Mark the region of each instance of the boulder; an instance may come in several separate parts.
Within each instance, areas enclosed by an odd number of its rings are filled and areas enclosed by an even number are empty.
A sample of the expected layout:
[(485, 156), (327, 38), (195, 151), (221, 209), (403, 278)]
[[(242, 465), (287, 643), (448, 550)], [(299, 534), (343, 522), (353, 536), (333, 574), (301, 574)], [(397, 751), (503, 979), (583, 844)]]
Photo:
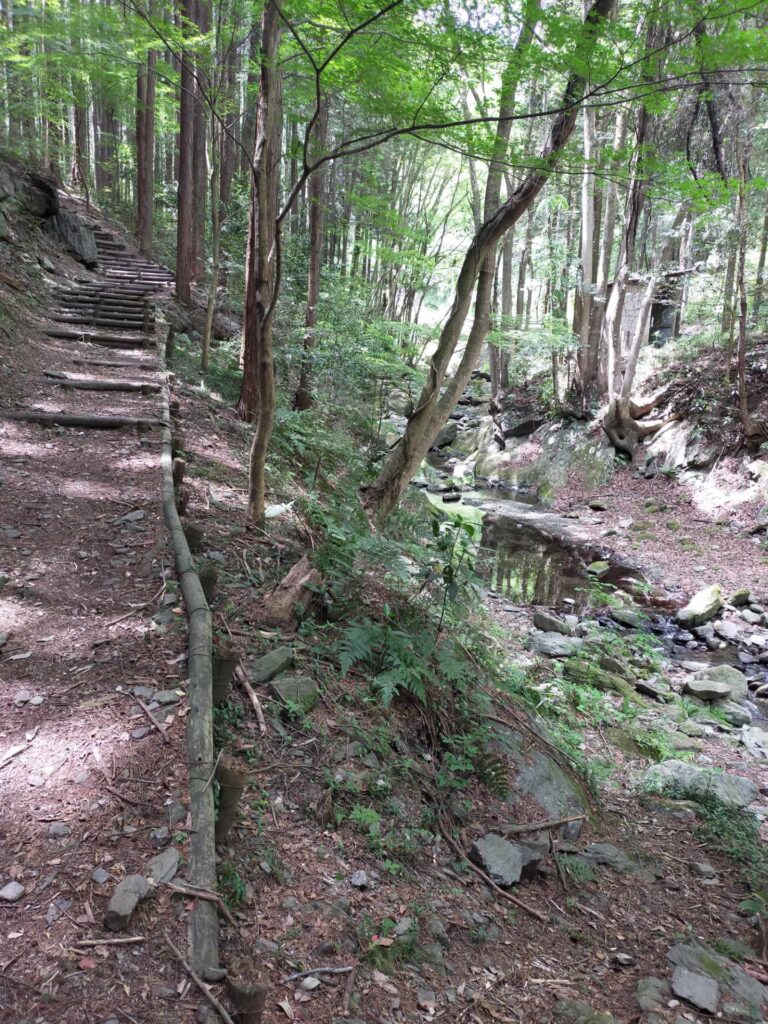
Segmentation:
[(533, 621), (536, 628), (544, 632), (555, 633), (559, 633), (565, 636), (574, 636), (574, 627), (566, 621), (566, 619), (542, 609), (535, 609), (533, 617)]
[(707, 666), (703, 671), (699, 671), (693, 678), (718, 687), (725, 686), (728, 692), (718, 692), (717, 696), (703, 699), (716, 699), (720, 698), (738, 701), (745, 699), (748, 694), (748, 685), (747, 680), (743, 672), (736, 668), (728, 665)]
[(293, 650), (285, 646), (281, 646), (269, 652), (258, 659), (249, 667), (250, 680), (255, 686), (269, 681), (293, 665), (294, 657)]
[(629, 628), (641, 628), (647, 624), (647, 618), (638, 610), (630, 607), (622, 606), (610, 608), (611, 618), (616, 622)]
[(8, 164), (0, 162), (0, 204), (14, 198), (16, 194), (17, 177), (12, 168)]
[(604, 560), (598, 560), (591, 563), (587, 566), (587, 571), (589, 574), (598, 578), (604, 578), (610, 571), (610, 564)]
[[(591, 807), (586, 792), (581, 789), (575, 779), (570, 775), (543, 749), (531, 743), (530, 737), (505, 726), (494, 724), (492, 732), (493, 738), (489, 746), (493, 752), (510, 757), (517, 770), (509, 803), (514, 806), (521, 796), (530, 797), (541, 810), (541, 818), (554, 820), (588, 814)], [(575, 820), (559, 827), (557, 831), (566, 839), (577, 839), (582, 827), (582, 820)], [(544, 723), (535, 718), (530, 718), (530, 727), (545, 740), (551, 742)]]
[(750, 725), (752, 721), (752, 715), (748, 707), (731, 700), (719, 700), (712, 703), (714, 708), (715, 706), (725, 717), (730, 724), (737, 728)]
[(458, 424), (454, 421), (450, 421), (440, 430), (433, 443), (432, 448), (439, 449), (449, 446), (456, 438), (458, 434)]
[(704, 624), (715, 617), (724, 606), (724, 602), (721, 588), (717, 583), (698, 591), (685, 607), (678, 612), (676, 617), (678, 624), (685, 628), (690, 628)]
[(559, 1001), (554, 1008), (554, 1019), (569, 1024), (615, 1024), (615, 1019), (611, 1013), (598, 1011), (582, 1001), (568, 999)]
[(679, 998), (684, 1000), (699, 1009), (714, 1014), (717, 1010), (720, 999), (720, 989), (718, 983), (706, 975), (695, 973), (683, 966), (678, 966), (674, 969), (671, 985), (673, 993)]
[(59, 200), (55, 182), (51, 179), (38, 174), (28, 174), (24, 181), (21, 196), (21, 201), (25, 211), (35, 217), (44, 218), (55, 216), (59, 211)]
[(394, 389), (389, 395), (387, 399), (387, 409), (399, 416), (407, 417), (411, 415), (414, 408), (414, 404), (412, 398), (405, 390), (399, 389)]
[(751, 755), (762, 760), (768, 760), (768, 732), (758, 726), (744, 726), (739, 735), (739, 741), (747, 750)]
[(170, 848), (150, 859), (146, 866), (145, 875), (147, 879), (156, 886), (171, 881), (176, 874), (180, 863), (180, 855), (178, 849)]
[(545, 655), (549, 657), (566, 658), (575, 654), (583, 643), (581, 638), (566, 636), (559, 632), (540, 632), (534, 635), (532, 649), (535, 653)]
[[(717, 983), (723, 1000), (721, 1008), (729, 1019), (747, 1021), (762, 1019), (768, 1002), (768, 990), (737, 964), (707, 945), (695, 943), (678, 943), (668, 951), (667, 960), (675, 969), (682, 967), (693, 975), (706, 977)], [(691, 1003), (691, 996), (680, 995)]]
[(74, 258), (89, 268), (95, 268), (98, 263), (98, 256), (95, 238), (92, 227), (80, 215), (65, 211), (60, 212), (48, 218), (45, 223), (45, 231), (59, 241)]
[(745, 607), (749, 605), (751, 596), (749, 589), (739, 589), (730, 598), (728, 603), (737, 608)]
[(664, 871), (649, 864), (645, 864), (614, 845), (606, 842), (589, 844), (583, 851), (583, 856), (597, 864), (605, 865), (622, 874), (630, 874), (652, 883), (664, 875)]
[(730, 688), (727, 683), (712, 681), (705, 678), (697, 677), (685, 680), (683, 687), (683, 692), (704, 701), (714, 701), (720, 699), (724, 699), (730, 696)]
[(711, 796), (731, 807), (742, 808), (747, 806), (758, 798), (759, 792), (757, 785), (748, 778), (690, 764), (674, 759), (650, 766), (643, 775), (644, 781), (648, 788), (701, 800)]
[(319, 689), (316, 682), (309, 676), (289, 674), (280, 676), (272, 680), (271, 687), (274, 694), (287, 708), (296, 707), (304, 713), (311, 711), (317, 704), (319, 700)]
[(489, 876), (500, 887), (508, 887), (517, 883), (523, 878), (529, 879), (535, 877), (542, 855), (518, 843), (510, 842), (495, 833), (489, 833), (473, 842), (469, 855)]

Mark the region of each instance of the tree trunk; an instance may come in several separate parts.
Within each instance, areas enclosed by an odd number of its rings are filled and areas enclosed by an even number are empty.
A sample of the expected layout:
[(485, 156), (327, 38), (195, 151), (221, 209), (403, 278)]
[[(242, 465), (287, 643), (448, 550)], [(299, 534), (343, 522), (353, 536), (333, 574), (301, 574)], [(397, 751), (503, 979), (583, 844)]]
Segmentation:
[[(310, 177), (308, 188), (310, 245), (303, 353), (299, 382), (294, 404), (295, 410), (306, 411), (314, 406), (314, 398), (312, 388), (312, 363), (313, 351), (316, 344), (317, 306), (319, 296), (323, 245), (323, 230), (325, 197), (325, 164)], [(319, 156), (325, 149), (327, 138), (328, 116), (327, 102), (322, 100), (316, 124), (316, 151)]]
[[(408, 420), (403, 438), (392, 450), (377, 478), (366, 494), (365, 503), (369, 510), (384, 519), (399, 501), (441, 428), (447, 420), (479, 357), (488, 327), (481, 300), (489, 302), (492, 288), (492, 274), (483, 273), (479, 286), (475, 320), (459, 367), (440, 398), (449, 363), (456, 349), (470, 306), (474, 289), (484, 267), (486, 259), (506, 232), (532, 205), (544, 186), (572, 132), (585, 85), (582, 75), (573, 73), (566, 86), (562, 112), (555, 117), (537, 167), (528, 173), (506, 202), (502, 204), (476, 232), (460, 270), (453, 304), (442, 330), (436, 350), (430, 360), (427, 379), (415, 410)], [(587, 62), (598, 35), (598, 25), (613, 9), (614, 0), (595, 0), (586, 18), (583, 33), (583, 63)]]
[[(181, 58), (179, 120), (177, 228), (176, 263), (176, 293), (180, 302), (187, 305), (191, 304), (191, 284), (194, 272), (195, 256), (195, 237), (193, 159), (195, 85), (191, 54), (184, 52)], [(194, 0), (182, 0), (182, 12), (184, 19), (185, 35), (189, 35), (194, 18)]]
[(243, 375), (238, 410), (243, 419), (254, 420), (255, 428), (250, 455), (249, 480), (249, 514), (257, 521), (263, 518), (265, 503), (265, 467), (267, 448), (274, 420), (275, 398), (272, 335), (274, 303), (279, 286), (280, 228), (276, 222), (279, 168), (279, 147), (281, 108), (281, 71), (275, 59), (280, 35), (279, 15), (273, 0), (268, 0), (263, 13), (260, 62), (260, 87), (257, 107), (248, 239), (243, 336)]
[(768, 248), (768, 212), (765, 212), (762, 229), (759, 255), (753, 299), (753, 304), (752, 319), (755, 324), (760, 323), (760, 316), (763, 299), (765, 267), (766, 261), (766, 252)]
[(586, 402), (595, 389), (597, 360), (590, 344), (590, 329), (593, 301), (594, 267), (593, 263), (595, 223), (595, 181), (592, 164), (595, 158), (595, 110), (586, 108), (582, 113), (584, 170), (582, 175), (581, 206), (581, 281), (579, 290), (578, 321), (574, 332), (579, 336), (579, 369), (582, 397)]
[[(205, 107), (200, 97), (201, 87), (195, 83), (195, 101), (193, 107), (193, 163), (192, 174), (193, 196), (194, 253), (192, 275), (194, 281), (201, 281), (204, 275), (205, 237), (207, 210), (207, 199), (209, 178), (208, 173), (207, 122)], [(195, 0), (195, 17), (198, 31), (202, 34), (207, 33), (210, 27), (210, 0)], [(206, 81), (211, 79), (211, 53), (207, 52), (194, 60), (198, 74), (204, 75)]]
[(151, 256), (153, 225), (154, 190), (154, 159), (155, 115), (156, 51), (150, 50), (147, 55), (146, 63), (141, 62), (137, 74), (136, 143), (137, 183), (137, 209), (136, 230), (140, 251), (147, 256)]

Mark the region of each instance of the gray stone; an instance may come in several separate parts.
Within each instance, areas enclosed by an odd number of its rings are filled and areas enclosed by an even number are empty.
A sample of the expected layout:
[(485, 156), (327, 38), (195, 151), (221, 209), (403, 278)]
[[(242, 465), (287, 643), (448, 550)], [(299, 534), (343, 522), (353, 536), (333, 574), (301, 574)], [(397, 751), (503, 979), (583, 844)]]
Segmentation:
[(566, 636), (558, 632), (541, 632), (534, 635), (532, 649), (535, 653), (553, 657), (564, 658), (569, 657), (576, 653), (583, 643), (581, 638)]
[(719, 682), (698, 677), (694, 677), (691, 679), (687, 679), (683, 685), (683, 693), (693, 696), (703, 701), (713, 701), (729, 697), (731, 693), (730, 687), (727, 683)]
[(752, 721), (752, 715), (748, 708), (731, 700), (721, 700), (713, 702), (713, 707), (717, 707), (725, 717), (728, 722), (737, 728), (750, 725)]
[(762, 617), (761, 613), (757, 613), (749, 609), (744, 609), (741, 613), (741, 618), (750, 625), (756, 626), (760, 625)]
[(350, 878), (350, 883), (354, 888), (365, 889), (368, 885), (368, 877), (366, 872), (362, 870), (356, 870)]
[(511, 842), (493, 833), (489, 833), (473, 842), (470, 851), (471, 858), (478, 863), (494, 882), (501, 887), (508, 887), (517, 883), (523, 878), (534, 878), (542, 858), (540, 854), (520, 844)]
[(417, 991), (417, 1004), (420, 1009), (434, 1011), (437, 1003), (437, 998), (434, 991), (426, 988), (419, 988)]
[(177, 800), (172, 800), (168, 806), (168, 812), (169, 824), (171, 827), (186, 822), (187, 816), (187, 809), (184, 804)]
[(582, 855), (595, 863), (608, 866), (622, 874), (630, 874), (650, 882), (654, 882), (664, 874), (663, 870), (652, 865), (643, 863), (614, 845), (606, 842), (589, 844), (582, 852)]
[(746, 1020), (758, 1019), (766, 1005), (768, 997), (768, 989), (749, 975), (742, 967), (704, 944), (694, 943), (678, 943), (669, 950), (667, 958), (671, 965), (684, 967), (694, 974), (705, 975), (718, 983), (724, 997), (739, 1005), (742, 1011), (738, 1014), (730, 1012), (729, 1017), (739, 1017)]
[(91, 880), (98, 885), (104, 885), (113, 877), (103, 868), (97, 865), (91, 873)]
[(46, 914), (46, 922), (48, 926), (52, 925), (57, 920), (71, 907), (73, 901), (63, 898), (57, 898), (52, 901)]
[(554, 1020), (569, 1022), (569, 1024), (615, 1024), (615, 1018), (608, 1012), (597, 1011), (584, 1002), (576, 1000), (561, 1000), (554, 1007)]
[(658, 701), (668, 700), (671, 689), (669, 685), (656, 677), (644, 679), (639, 679), (634, 682), (634, 687), (637, 692), (649, 697)]
[[(585, 793), (578, 787), (574, 779), (544, 751), (531, 745), (527, 737), (507, 727), (495, 725), (492, 749), (512, 758), (517, 769), (515, 780), (515, 791), (509, 798), (511, 805), (515, 804), (520, 794), (531, 797), (541, 809), (543, 819), (557, 819), (589, 814), (590, 805)], [(558, 832), (566, 839), (577, 839), (584, 821), (576, 820), (559, 827)], [(548, 735), (544, 723), (532, 717), (529, 724), (546, 739)]]
[(25, 210), (33, 216), (43, 218), (54, 216), (59, 213), (59, 201), (55, 180), (35, 173), (31, 173), (25, 176), (21, 197), (21, 201)]
[(746, 807), (760, 796), (758, 788), (750, 779), (675, 760), (670, 760), (648, 767), (643, 778), (649, 788), (677, 793), (696, 799), (715, 797), (728, 806), (735, 807)]
[(288, 706), (296, 706), (304, 713), (311, 711), (319, 701), (319, 689), (316, 682), (312, 678), (307, 676), (290, 674), (279, 676), (271, 682), (271, 687), (274, 694), (282, 703)]
[(621, 606), (622, 607), (611, 608), (610, 613), (612, 619), (618, 623), (633, 628), (641, 628), (646, 625), (647, 619), (640, 611), (632, 608)]
[(14, 703), (18, 708), (28, 703), (32, 699), (32, 694), (29, 690), (23, 689), (16, 692), (14, 699)]
[(753, 756), (764, 760), (768, 759), (768, 732), (758, 726), (744, 726), (739, 736), (739, 741), (747, 750)]
[(132, 695), (146, 701), (153, 698), (155, 691), (153, 688), (145, 685), (138, 685), (131, 687), (130, 692)]
[(647, 977), (638, 980), (636, 991), (636, 997), (641, 1010), (646, 1013), (657, 1012), (662, 1012), (667, 1009), (667, 1004), (671, 991), (669, 984), (666, 980), (655, 977)]
[(147, 879), (140, 875), (129, 875), (119, 883), (109, 902), (104, 921), (106, 928), (112, 931), (122, 931), (128, 926), (131, 916), (141, 900), (145, 899), (150, 893), (151, 887)]
[(731, 597), (728, 603), (734, 607), (739, 608), (744, 607), (750, 604), (751, 596), (749, 589), (742, 589), (735, 592)]
[(433, 448), (439, 449), (449, 446), (456, 438), (458, 434), (458, 425), (454, 420), (446, 424), (439, 432), (433, 443)]
[(690, 628), (702, 625), (715, 617), (724, 605), (722, 590), (718, 584), (714, 584), (697, 592), (684, 608), (679, 611), (676, 617), (678, 623), (685, 628)]
[(443, 948), (448, 948), (451, 943), (450, 937), (442, 920), (438, 917), (432, 917), (427, 920), (426, 928), (431, 937), (437, 940)]
[(181, 697), (175, 690), (162, 690), (154, 693), (152, 700), (162, 706), (167, 706), (179, 703)]
[(69, 825), (64, 822), (51, 822), (48, 826), (47, 835), (52, 838), (63, 838), (69, 836), (71, 831)]
[(177, 873), (180, 861), (180, 853), (174, 848), (169, 848), (152, 858), (146, 865), (146, 879), (156, 885), (160, 885), (171, 880)]
[(692, 719), (686, 719), (678, 725), (678, 731), (683, 733), (688, 736), (693, 737), (704, 737), (707, 733), (707, 727), (700, 723)]
[(14, 880), (6, 884), (0, 891), (0, 901), (8, 903), (15, 903), (24, 895), (26, 891), (25, 887), (18, 882)]
[(727, 685), (729, 692), (721, 695), (727, 699), (738, 701), (745, 699), (748, 694), (748, 682), (743, 672), (733, 666), (725, 665), (716, 665), (700, 670), (696, 678), (705, 680), (708, 682)]
[(715, 633), (722, 639), (726, 641), (732, 642), (737, 640), (740, 634), (740, 628), (736, 623), (727, 620), (723, 620), (715, 623), (713, 627)]
[(704, 862), (695, 862), (691, 864), (691, 869), (693, 873), (702, 878), (714, 878), (718, 875), (716, 870), (710, 863), (702, 861)]
[(564, 618), (541, 609), (535, 609), (533, 617), (533, 621), (536, 628), (546, 633), (556, 633), (568, 636), (573, 636), (575, 630)]
[(610, 564), (604, 560), (597, 560), (587, 565), (587, 572), (591, 575), (601, 578), (607, 575), (610, 570)]
[(253, 685), (258, 685), (269, 681), (292, 666), (294, 661), (294, 654), (291, 648), (283, 646), (273, 650), (258, 659), (249, 666), (249, 676)]
[(45, 231), (59, 241), (75, 259), (90, 268), (96, 268), (98, 261), (98, 254), (93, 230), (81, 216), (66, 210), (62, 210), (54, 216), (47, 219), (45, 223)]
[(720, 998), (720, 988), (716, 981), (705, 975), (695, 973), (683, 966), (678, 966), (674, 969), (671, 985), (674, 994), (697, 1008), (710, 1013), (716, 1013)]

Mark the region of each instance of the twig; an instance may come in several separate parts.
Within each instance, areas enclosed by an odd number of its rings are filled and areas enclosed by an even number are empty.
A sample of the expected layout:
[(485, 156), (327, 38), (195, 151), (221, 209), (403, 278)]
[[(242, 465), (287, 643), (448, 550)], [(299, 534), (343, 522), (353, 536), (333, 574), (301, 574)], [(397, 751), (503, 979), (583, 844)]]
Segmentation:
[(278, 982), (278, 986), (283, 986), (304, 978), (319, 974), (331, 974), (336, 975), (341, 974), (345, 974), (356, 971), (358, 965), (353, 965), (346, 967), (320, 967), (299, 972), (285, 977)]
[(165, 731), (158, 720), (143, 701), (134, 695), (131, 695), (138, 704), (149, 719), (155, 728), (160, 734), (164, 742), (168, 744), (171, 742)]
[(232, 1017), (220, 1002), (210, 991), (201, 979), (187, 962), (181, 953), (173, 943), (167, 931), (163, 931), (163, 935), (167, 945), (178, 961), (201, 992), (222, 1018), (225, 1024), (234, 1024)]
[(172, 891), (202, 899), (216, 904), (221, 911), (223, 915), (236, 931), (239, 931), (239, 926), (219, 894), (174, 882), (165, 883)]
[(212, 772), (207, 781), (205, 785), (204, 790), (210, 785), (214, 778), (221, 758), (224, 752), (222, 748), (219, 752)]
[(38, 727), (35, 727), (30, 739), (9, 749), (0, 761), (0, 768), (2, 768), (16, 757), (28, 749), (38, 732)]
[(267, 728), (262, 708), (259, 699), (247, 677), (246, 673), (242, 665), (238, 665), (235, 671), (235, 675), (238, 680), (250, 699), (255, 712), (259, 728), (259, 732), (264, 737), (267, 733)]
[(129, 945), (141, 943), (145, 941), (145, 937), (140, 935), (120, 938), (106, 939), (77, 940), (74, 944), (77, 947), (91, 947), (106, 946)]
[(356, 967), (350, 973), (346, 983), (342, 1003), (342, 1014), (348, 1015), (351, 998), (353, 993), (356, 979)]
[(35, 993), (41, 998), (45, 998), (45, 994), (41, 990), (22, 980), (11, 976), (3, 972), (0, 972), (0, 978), (12, 984), (15, 984)]

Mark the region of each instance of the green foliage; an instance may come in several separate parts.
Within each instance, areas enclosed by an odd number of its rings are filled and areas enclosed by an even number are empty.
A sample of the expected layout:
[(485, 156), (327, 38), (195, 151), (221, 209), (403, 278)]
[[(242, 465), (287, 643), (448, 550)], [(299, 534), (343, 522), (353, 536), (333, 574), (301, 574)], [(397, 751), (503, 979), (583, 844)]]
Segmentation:
[(224, 860), (219, 862), (217, 870), (218, 890), (229, 907), (233, 909), (240, 906), (244, 903), (247, 891), (245, 883), (236, 866), (229, 860)]
[(759, 820), (750, 811), (729, 807), (712, 798), (701, 800), (700, 824), (697, 829), (698, 834), (712, 850), (725, 856), (742, 867), (746, 879), (756, 894), (768, 892), (768, 852), (760, 836)]

